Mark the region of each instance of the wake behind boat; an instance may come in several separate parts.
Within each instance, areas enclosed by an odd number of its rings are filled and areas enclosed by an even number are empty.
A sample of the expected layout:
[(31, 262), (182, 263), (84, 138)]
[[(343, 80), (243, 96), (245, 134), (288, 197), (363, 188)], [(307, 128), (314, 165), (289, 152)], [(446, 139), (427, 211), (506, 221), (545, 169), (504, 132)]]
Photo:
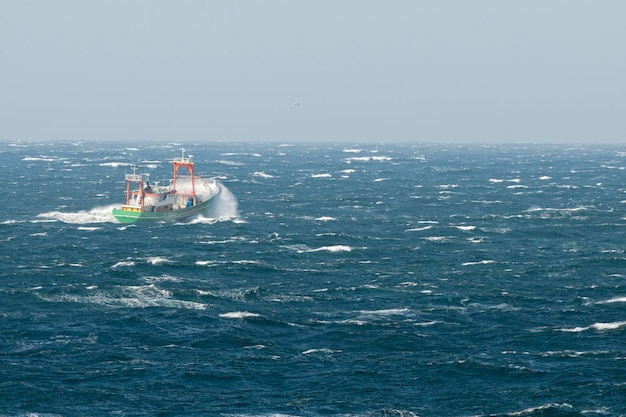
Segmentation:
[(175, 158), (172, 162), (174, 169), (173, 178), (168, 186), (162, 186), (157, 183), (150, 185), (149, 174), (137, 174), (134, 167), (133, 174), (125, 174), (126, 186), (126, 202), (122, 207), (113, 209), (112, 214), (119, 221), (124, 223), (168, 221), (180, 221), (205, 212), (220, 192), (220, 188), (213, 179), (207, 180), (194, 173), (194, 165), (190, 155), (186, 155), (183, 148), (181, 158)]

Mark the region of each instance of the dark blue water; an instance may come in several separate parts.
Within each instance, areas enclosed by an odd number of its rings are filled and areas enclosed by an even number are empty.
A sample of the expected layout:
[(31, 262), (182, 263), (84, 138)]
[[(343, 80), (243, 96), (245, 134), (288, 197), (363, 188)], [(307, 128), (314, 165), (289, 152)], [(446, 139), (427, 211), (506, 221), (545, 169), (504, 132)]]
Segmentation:
[(484, 416), (626, 416), (626, 147), (375, 145), (187, 144), (202, 175), (219, 179), (224, 191), (210, 213), (187, 222), (134, 226), (116, 224), (109, 211), (124, 199), (124, 176), (134, 162), (154, 180), (171, 176), (169, 160), (179, 154), (178, 145), (63, 144), (0, 143), (0, 170), (3, 180), (0, 226), (0, 416)]

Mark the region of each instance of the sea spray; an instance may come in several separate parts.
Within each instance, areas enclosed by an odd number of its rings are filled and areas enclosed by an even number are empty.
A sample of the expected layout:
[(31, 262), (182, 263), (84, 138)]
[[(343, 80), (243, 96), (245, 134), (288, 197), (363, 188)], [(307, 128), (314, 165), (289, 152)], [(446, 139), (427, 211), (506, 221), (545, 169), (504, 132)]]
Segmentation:
[(114, 222), (115, 220), (112, 214), (113, 208), (118, 207), (115, 205), (111, 205), (107, 206), (98, 206), (86, 211), (82, 210), (77, 212), (68, 212), (54, 211), (42, 213), (36, 216), (38, 219), (58, 221), (70, 224), (79, 224), (102, 223)]
[(218, 182), (220, 192), (212, 204), (207, 211), (206, 216), (213, 219), (222, 220), (231, 220), (239, 218), (238, 205), (238, 201), (234, 194), (222, 183)]

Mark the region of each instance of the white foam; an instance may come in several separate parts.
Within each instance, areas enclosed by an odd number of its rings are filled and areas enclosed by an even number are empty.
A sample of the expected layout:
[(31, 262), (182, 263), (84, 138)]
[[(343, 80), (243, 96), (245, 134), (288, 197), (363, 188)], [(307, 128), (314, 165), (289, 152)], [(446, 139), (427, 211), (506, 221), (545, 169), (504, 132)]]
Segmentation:
[(167, 264), (171, 264), (174, 262), (164, 257), (149, 257), (147, 260), (147, 262), (153, 265), (160, 265)]
[(476, 229), (476, 226), (466, 225), (461, 225), (457, 226), (452, 226), (460, 230), (465, 231), (471, 231)]
[(49, 301), (66, 302), (73, 302), (99, 305), (116, 308), (138, 308), (159, 307), (183, 309), (203, 310), (207, 308), (206, 304), (195, 302), (175, 299), (170, 291), (158, 288), (154, 285), (147, 285), (143, 286), (127, 286), (119, 287), (115, 292), (99, 291), (94, 291), (91, 295), (83, 296), (72, 295), (68, 294), (52, 298)]
[(88, 231), (94, 231), (99, 230), (102, 228), (100, 227), (89, 227), (81, 226), (77, 228), (79, 229), (77, 230)]
[(386, 156), (364, 156), (360, 157), (352, 157), (344, 159), (345, 163), (358, 162), (364, 162), (377, 161), (382, 162), (389, 161), (393, 160), (393, 158)]
[(544, 208), (535, 206), (525, 210), (528, 212), (538, 212), (542, 211), (553, 212), (572, 212), (583, 211), (588, 210), (588, 207), (582, 206), (571, 208)]
[(492, 264), (496, 262), (493, 260), (481, 260), (483, 261), (471, 262), (466, 262), (461, 265), (464, 266), (481, 265), (488, 264)]
[(52, 162), (56, 161), (54, 158), (42, 156), (40, 157), (26, 157), (22, 158), (22, 161), (37, 161)]
[(245, 164), (243, 163), (234, 161), (226, 160), (219, 160), (215, 162), (217, 162), (224, 165), (233, 166), (241, 166)]
[(70, 224), (82, 224), (115, 222), (115, 218), (112, 214), (113, 209), (120, 205), (110, 205), (108, 206), (95, 207), (87, 211), (67, 212), (53, 211), (39, 214), (37, 218), (49, 221), (59, 221)]
[(415, 323), (416, 326), (425, 327), (427, 327), (432, 326), (443, 322), (439, 321), (428, 321), (430, 322), (425, 322)]
[(329, 173), (322, 173), (320, 174), (313, 174), (312, 173), (311, 178), (329, 178), (333, 176)]
[(336, 221), (337, 219), (333, 217), (325, 216), (321, 216), (323, 217), (316, 218), (313, 220), (320, 221)]
[(562, 351), (548, 351), (542, 354), (542, 356), (547, 357), (555, 356), (558, 357), (579, 357), (583, 356), (604, 355), (610, 352), (606, 351), (580, 351), (564, 350)]
[(603, 323), (595, 323), (591, 325), (591, 328), (601, 331), (606, 330), (614, 330), (626, 326), (626, 321), (619, 321), (621, 322)]
[(404, 230), (407, 232), (411, 232), (427, 230), (432, 228), (434, 226), (425, 226), (420, 228), (415, 228)]
[(131, 164), (127, 162), (104, 162), (106, 163), (101, 163), (98, 165), (103, 166), (116, 168), (124, 166), (131, 166)]
[(348, 153), (359, 153), (363, 151), (360, 149), (355, 148), (353, 149), (344, 149), (343, 152)]
[(511, 179), (499, 179), (491, 178), (490, 177), (489, 182), (496, 183), (508, 182), (519, 183), (521, 180), (519, 178)]
[(539, 411), (553, 409), (553, 408), (562, 409), (572, 409), (573, 407), (569, 404), (566, 403), (562, 404), (553, 403), (544, 404), (536, 407), (530, 407), (520, 411), (508, 413), (505, 415), (510, 416), (521, 416), (532, 415)]
[(316, 252), (320, 251), (337, 252), (349, 252), (353, 250), (353, 248), (349, 246), (345, 245), (336, 245), (332, 246), (323, 246), (319, 248), (315, 249), (310, 249), (306, 252)]
[(626, 297), (618, 297), (603, 301), (596, 302), (598, 303), (595, 304), (608, 304), (615, 303), (626, 302)]
[(113, 265), (112, 268), (117, 269), (115, 268), (126, 267), (130, 267), (135, 266), (135, 262), (133, 261), (120, 261)]
[(359, 313), (367, 315), (380, 315), (384, 316), (397, 315), (403, 315), (409, 312), (411, 310), (408, 308), (395, 308), (393, 309), (370, 310), (365, 310), (359, 311)]
[(260, 317), (260, 315), (256, 313), (254, 313), (243, 311), (238, 311), (236, 312), (231, 312), (219, 314), (219, 317), (225, 318), (236, 319), (242, 319), (252, 317)]
[(421, 238), (432, 242), (442, 243), (440, 242), (447, 242), (449, 239), (449, 237), (443, 236), (432, 236), (428, 237)]
[(339, 350), (334, 350), (326, 348), (322, 348), (318, 349), (310, 349), (302, 352), (302, 355), (306, 355), (318, 353), (328, 354), (339, 353), (343, 351)]
[(262, 178), (274, 178), (274, 176), (261, 171), (256, 172), (252, 173), (252, 176), (254, 176)]
[(621, 322), (599, 323), (595, 323), (589, 326), (584, 327), (566, 328), (559, 329), (560, 331), (565, 332), (571, 332), (576, 333), (585, 331), (590, 330), (604, 331), (609, 330), (615, 330), (626, 326), (626, 321), (619, 321)]
[(195, 264), (199, 266), (214, 266), (218, 264), (214, 261), (196, 261)]

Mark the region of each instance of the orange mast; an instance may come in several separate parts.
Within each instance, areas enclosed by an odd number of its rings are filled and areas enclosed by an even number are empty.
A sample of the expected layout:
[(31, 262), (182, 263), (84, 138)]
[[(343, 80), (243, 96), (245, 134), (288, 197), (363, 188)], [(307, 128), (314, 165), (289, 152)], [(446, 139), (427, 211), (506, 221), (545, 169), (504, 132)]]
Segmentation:
[(179, 171), (180, 168), (186, 168), (189, 173), (191, 181), (191, 189), (192, 187), (191, 195), (194, 199), (195, 204), (195, 189), (194, 168), (194, 164), (191, 160), (191, 155), (185, 156), (185, 149), (181, 148), (182, 153), (181, 158), (172, 160), (174, 167), (173, 189), (176, 190), (176, 185), (178, 177), (180, 176)]

